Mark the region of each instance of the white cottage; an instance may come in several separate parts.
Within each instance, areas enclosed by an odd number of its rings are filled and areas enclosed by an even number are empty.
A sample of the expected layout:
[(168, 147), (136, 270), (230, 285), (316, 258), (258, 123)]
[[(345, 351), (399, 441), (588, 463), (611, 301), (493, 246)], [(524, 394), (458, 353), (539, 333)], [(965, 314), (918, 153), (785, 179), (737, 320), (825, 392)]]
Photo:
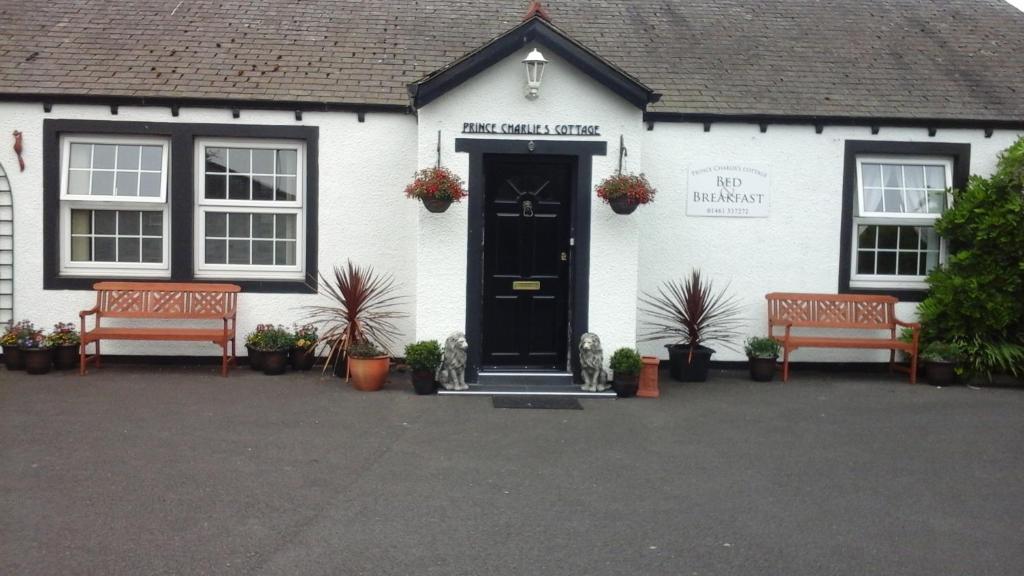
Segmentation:
[[(318, 302), (316, 275), (349, 259), (395, 275), (407, 297), (401, 343), (465, 331), (470, 345), (470, 373), (521, 369), (561, 375), (572, 369), (575, 343), (587, 330), (601, 335), (606, 350), (637, 344), (639, 294), (698, 268), (741, 298), (748, 335), (766, 333), (766, 291), (895, 294), (908, 318), (924, 293), (924, 274), (945, 258), (947, 248), (928, 226), (944, 208), (942, 190), (993, 170), (998, 152), (1024, 134), (1024, 16), (1002, 0), (718, 3), (708, 0), (603, 2), (486, 0), (481, 2), (189, 2), (84, 2), (21, 8), (0, 4), (0, 134), (21, 133), (21, 154), (4, 145), (0, 160), (0, 320), (28, 318), (43, 325), (72, 320), (91, 303), (93, 283), (115, 278), (231, 282), (241, 285), (239, 333), (261, 322), (290, 323), (304, 317), (303, 306)], [(469, 199), (435, 215), (401, 193), (417, 170), (441, 163), (466, 180)], [(594, 194), (595, 183), (619, 171), (645, 174), (658, 191), (656, 201), (627, 216), (616, 215)], [(104, 352), (131, 355), (208, 355), (215, 350), (194, 344), (111, 343)], [(797, 361), (877, 361), (878, 352), (801, 351)], [(526, 58), (544, 58), (543, 76), (528, 78)], [(740, 361), (741, 353), (722, 349), (717, 360)], [(659, 343), (646, 343), (641, 352), (665, 356)]]

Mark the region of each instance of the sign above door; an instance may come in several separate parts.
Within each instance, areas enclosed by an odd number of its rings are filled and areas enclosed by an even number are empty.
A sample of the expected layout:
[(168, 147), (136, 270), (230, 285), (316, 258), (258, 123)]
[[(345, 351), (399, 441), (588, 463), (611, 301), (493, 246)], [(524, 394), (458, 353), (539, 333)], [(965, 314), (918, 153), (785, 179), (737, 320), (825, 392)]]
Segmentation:
[(567, 136), (600, 136), (600, 125), (562, 123), (558, 124), (521, 123), (507, 122), (502, 123), (496, 122), (463, 122), (462, 129), (462, 134), (494, 134), (517, 135), (544, 135)]

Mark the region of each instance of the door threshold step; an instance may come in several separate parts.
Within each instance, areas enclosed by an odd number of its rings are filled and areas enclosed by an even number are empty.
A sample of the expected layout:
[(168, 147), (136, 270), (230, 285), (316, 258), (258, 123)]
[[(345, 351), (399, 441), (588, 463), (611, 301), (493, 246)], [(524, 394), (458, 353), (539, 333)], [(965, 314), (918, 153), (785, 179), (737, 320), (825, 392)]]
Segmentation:
[(577, 385), (538, 384), (534, 385), (512, 384), (469, 384), (469, 389), (460, 391), (438, 390), (438, 395), (451, 396), (570, 396), (588, 398), (613, 398), (617, 395), (611, 390), (599, 392), (592, 392), (584, 391)]

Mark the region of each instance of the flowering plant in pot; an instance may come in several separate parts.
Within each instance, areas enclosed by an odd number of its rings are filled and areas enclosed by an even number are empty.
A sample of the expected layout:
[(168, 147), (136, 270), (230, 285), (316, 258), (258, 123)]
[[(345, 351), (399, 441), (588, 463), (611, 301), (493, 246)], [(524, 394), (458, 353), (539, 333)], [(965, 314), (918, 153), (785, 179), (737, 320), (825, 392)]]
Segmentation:
[(263, 350), (267, 333), (276, 327), (272, 324), (264, 324), (262, 323), (257, 325), (255, 329), (246, 336), (245, 344), (251, 369), (262, 371), (264, 368), (264, 359)]
[(615, 213), (624, 215), (632, 213), (638, 205), (645, 204), (653, 201), (657, 191), (650, 184), (644, 174), (627, 174), (617, 173), (606, 178), (599, 183), (596, 189), (597, 196), (609, 204)]
[(2, 345), (5, 364), (8, 370), (25, 370), (24, 356), (21, 352), (19, 346), (19, 341), (35, 333), (36, 329), (33, 324), (27, 320), (23, 320), (16, 323), (9, 325), (5, 331), (0, 337), (0, 345)]
[(45, 374), (50, 371), (53, 361), (53, 349), (49, 346), (46, 338), (42, 330), (35, 330), (31, 334), (25, 335), (19, 339), (18, 344), (19, 349), (24, 356), (25, 369), (28, 374)]
[(696, 268), (686, 280), (666, 280), (656, 293), (643, 293), (641, 297), (641, 311), (646, 317), (643, 322), (641, 341), (672, 340), (666, 345), (670, 358), (670, 373), (675, 380), (685, 382), (706, 382), (711, 358), (715, 351), (705, 345), (713, 343), (735, 350), (734, 340), (738, 337), (738, 330), (741, 324), (740, 305), (735, 298), (727, 293), (728, 286), (721, 290), (716, 289), (712, 281), (706, 280)]
[(60, 370), (74, 368), (79, 362), (80, 336), (73, 323), (56, 323), (51, 333), (46, 336), (46, 344), (54, 350), (54, 367)]
[(410, 367), (412, 371), (412, 382), (415, 392), (420, 395), (433, 394), (436, 390), (436, 384), (435, 377), (437, 369), (441, 363), (443, 354), (439, 342), (435, 340), (428, 340), (407, 345), (405, 349), (405, 361)]
[(315, 349), (318, 341), (318, 333), (316, 327), (312, 324), (307, 324), (300, 326), (294, 325), (294, 343), (291, 353), (291, 360), (293, 368), (297, 370), (310, 370), (315, 362), (316, 358), (316, 353)]
[(264, 373), (268, 375), (276, 375), (283, 374), (287, 370), (290, 353), (294, 344), (294, 335), (282, 326), (270, 326), (263, 330), (258, 348), (262, 358), (262, 365)]
[(770, 382), (774, 377), (778, 357), (781, 350), (780, 344), (775, 340), (769, 337), (751, 337), (746, 340), (744, 350), (748, 358), (751, 379), (760, 382)]
[(957, 365), (960, 354), (958, 346), (952, 342), (940, 342), (929, 343), (921, 352), (921, 357), (924, 361), (924, 367), (925, 375), (929, 383), (935, 386), (949, 386), (955, 382)]
[(639, 377), (643, 364), (639, 353), (633, 349), (623, 347), (616, 350), (610, 360), (610, 367), (613, 373), (613, 389), (619, 397), (632, 397), (636, 395), (639, 384)]
[(447, 168), (439, 166), (423, 169), (416, 173), (414, 180), (405, 189), (405, 195), (410, 198), (415, 198), (420, 200), (429, 212), (440, 213), (446, 211), (452, 202), (458, 202), (467, 195), (462, 179)]
[(382, 350), (370, 341), (359, 341), (350, 346), (348, 352), (348, 361), (353, 387), (361, 391), (375, 391), (380, 390), (387, 379), (390, 367), (390, 359), (386, 352)]

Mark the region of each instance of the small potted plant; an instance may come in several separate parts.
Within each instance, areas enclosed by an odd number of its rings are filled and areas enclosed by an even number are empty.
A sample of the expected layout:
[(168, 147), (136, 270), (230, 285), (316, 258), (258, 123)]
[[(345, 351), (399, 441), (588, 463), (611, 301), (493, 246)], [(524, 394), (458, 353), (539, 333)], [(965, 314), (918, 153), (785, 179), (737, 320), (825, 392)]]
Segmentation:
[(49, 372), (53, 363), (53, 349), (48, 345), (47, 340), (42, 331), (38, 330), (28, 335), (22, 337), (19, 341), (19, 348), (24, 357), (25, 369), (28, 374), (38, 375), (45, 374)]
[(306, 371), (310, 370), (314, 364), (316, 359), (316, 355), (315, 348), (318, 341), (318, 333), (316, 327), (311, 324), (306, 324), (301, 326), (295, 326), (294, 337), (294, 345), (291, 351), (291, 361), (294, 369)]
[(274, 329), (274, 324), (257, 324), (255, 329), (246, 336), (245, 344), (248, 356), (250, 368), (261, 372), (264, 368), (263, 356), (264, 342), (267, 332)]
[(956, 370), (959, 353), (958, 347), (954, 343), (946, 342), (932, 342), (922, 350), (921, 357), (924, 361), (924, 370), (927, 381), (934, 386), (949, 386), (955, 383), (956, 375)]
[(47, 345), (53, 349), (54, 367), (59, 370), (65, 370), (74, 368), (79, 364), (80, 356), (80, 336), (73, 323), (57, 323), (50, 334), (46, 336)]
[(375, 391), (380, 390), (388, 377), (390, 365), (390, 358), (386, 353), (371, 342), (366, 340), (353, 343), (348, 349), (348, 367), (354, 388), (361, 391)]
[(643, 364), (639, 353), (633, 349), (624, 347), (616, 350), (610, 360), (610, 367), (613, 373), (613, 389), (619, 397), (625, 398), (635, 396), (639, 385), (639, 377)]
[(751, 337), (746, 340), (744, 349), (748, 358), (750, 375), (751, 379), (758, 382), (768, 382), (773, 380), (776, 368), (777, 361), (781, 348), (780, 344), (772, 338), (766, 337)]
[(0, 338), (0, 344), (2, 346), (5, 365), (8, 370), (25, 370), (24, 357), (19, 347), (19, 341), (24, 338), (31, 336), (36, 330), (33, 324), (26, 319), (8, 326), (8, 327)]
[(405, 191), (406, 197), (419, 199), (427, 210), (433, 213), (440, 213), (446, 211), (453, 202), (458, 202), (467, 195), (461, 178), (445, 167), (438, 166), (417, 171), (413, 182), (406, 187)]
[(433, 394), (436, 390), (435, 374), (442, 360), (442, 352), (440, 344), (435, 340), (428, 340), (407, 345), (405, 349), (405, 361), (410, 367), (412, 371), (412, 383), (416, 394), (422, 395)]
[(627, 174), (617, 173), (606, 178), (599, 183), (596, 189), (597, 196), (609, 204), (615, 213), (623, 215), (631, 214), (639, 205), (648, 203), (653, 201), (656, 191), (650, 184), (644, 174)]
[(293, 347), (294, 339), (293, 334), (281, 326), (272, 326), (264, 330), (260, 345), (260, 351), (262, 358), (263, 373), (267, 375), (280, 375), (287, 371), (290, 353)]

